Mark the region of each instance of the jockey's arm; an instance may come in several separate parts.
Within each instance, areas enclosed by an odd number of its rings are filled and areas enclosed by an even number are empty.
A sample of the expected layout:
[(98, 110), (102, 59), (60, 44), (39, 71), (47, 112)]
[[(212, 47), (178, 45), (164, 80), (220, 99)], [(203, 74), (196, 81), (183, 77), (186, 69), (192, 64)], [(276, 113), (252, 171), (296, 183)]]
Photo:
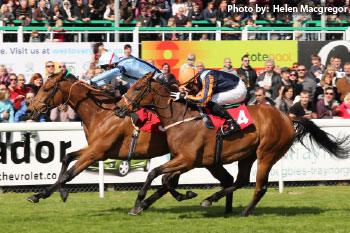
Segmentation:
[(94, 83), (95, 84), (98, 86), (102, 86), (108, 84), (112, 79), (117, 77), (122, 76), (122, 73), (119, 67), (117, 67), (111, 70), (106, 71), (95, 77), (89, 80), (88, 79), (88, 84)]
[(195, 104), (202, 105), (204, 105), (211, 100), (213, 92), (214, 81), (215, 81), (214, 77), (212, 75), (208, 75), (203, 79), (202, 84), (202, 89), (200, 92), (200, 93), (195, 96), (191, 95), (187, 95), (186, 98), (186, 99)]

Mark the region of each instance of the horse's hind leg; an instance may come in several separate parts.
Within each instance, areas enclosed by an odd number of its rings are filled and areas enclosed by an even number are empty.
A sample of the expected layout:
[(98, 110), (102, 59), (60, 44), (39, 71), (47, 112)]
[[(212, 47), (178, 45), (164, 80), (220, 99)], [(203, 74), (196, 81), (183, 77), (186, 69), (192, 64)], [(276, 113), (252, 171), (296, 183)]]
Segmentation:
[(238, 162), (238, 170), (237, 179), (235, 183), (229, 187), (223, 189), (217, 192), (211, 196), (205, 199), (201, 204), (201, 206), (209, 206), (213, 203), (211, 202), (216, 202), (222, 198), (223, 197), (228, 195), (238, 189), (250, 183), (249, 182), (251, 168), (256, 158), (255, 154), (253, 157), (253, 155), (245, 159)]
[[(232, 186), (233, 184), (234, 179), (230, 173), (222, 166), (224, 165), (215, 165), (217, 166), (206, 167), (215, 178), (219, 180), (224, 189)], [(226, 196), (226, 202), (225, 213), (232, 213), (233, 193), (231, 193)], [(203, 204), (202, 206), (210, 206), (211, 204), (207, 203), (208, 205)], [(202, 203), (205, 202), (204, 200)]]

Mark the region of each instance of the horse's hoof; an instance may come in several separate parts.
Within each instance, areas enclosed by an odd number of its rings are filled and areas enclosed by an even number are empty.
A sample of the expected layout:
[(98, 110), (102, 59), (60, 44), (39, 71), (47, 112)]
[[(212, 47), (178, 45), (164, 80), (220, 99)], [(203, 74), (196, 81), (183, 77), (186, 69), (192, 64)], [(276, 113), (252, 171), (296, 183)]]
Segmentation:
[(135, 207), (131, 209), (128, 213), (128, 214), (132, 215), (136, 216), (134, 215), (139, 215), (143, 210), (143, 208), (141, 207)]
[(198, 195), (198, 194), (192, 191), (187, 191), (186, 194), (187, 199), (191, 199), (197, 197)]
[(202, 207), (208, 207), (212, 205), (212, 204), (213, 203), (208, 200), (204, 200), (201, 204)]
[(67, 202), (66, 201), (69, 195), (69, 192), (65, 189), (60, 189), (60, 195), (63, 202)]
[(28, 196), (27, 200), (33, 203), (38, 203), (39, 202), (39, 198), (35, 195), (33, 195), (29, 197)]

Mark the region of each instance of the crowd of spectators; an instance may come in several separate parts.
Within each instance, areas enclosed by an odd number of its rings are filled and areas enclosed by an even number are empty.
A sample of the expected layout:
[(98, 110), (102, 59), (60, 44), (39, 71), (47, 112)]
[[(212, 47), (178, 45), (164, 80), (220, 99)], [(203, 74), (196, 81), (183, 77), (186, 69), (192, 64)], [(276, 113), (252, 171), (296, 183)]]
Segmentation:
[[(312, 7), (317, 7), (322, 5), (320, 0), (313, 1), (309, 0), (283, 0), (279, 1), (271, 0), (206, 0), (202, 1), (196, 0), (120, 0), (119, 16), (123, 26), (132, 24), (138, 27), (193, 27), (193, 21), (204, 21), (231, 28), (242, 27), (278, 26), (289, 27), (296, 27), (315, 26), (308, 21), (311, 20), (320, 20), (320, 14), (308, 12), (298, 13), (266, 12), (263, 14), (256, 11), (256, 6), (272, 9), (273, 4), (282, 7), (296, 7), (300, 9), (301, 5), (306, 5)], [(61, 33), (61, 37), (53, 38), (57, 41), (70, 41), (75, 39), (70, 36), (63, 36), (62, 27), (67, 26), (63, 24), (63, 20), (68, 21), (73, 23), (78, 20), (84, 22), (81, 26), (87, 25), (92, 20), (98, 20), (115, 21), (115, 9), (114, 0), (4, 0), (0, 0), (0, 20), (3, 20), (7, 26), (13, 25), (13, 20), (20, 20), (23, 26), (31, 25), (32, 20), (49, 22), (45, 26), (53, 26), (61, 28), (55, 33)], [(349, 0), (326, 0), (326, 7), (340, 7), (344, 6), (347, 10), (343, 12), (336, 14), (327, 13), (326, 19), (330, 26), (342, 26), (344, 22), (350, 23), (350, 7)], [(317, 40), (319, 36), (315, 33), (309, 33), (301, 32), (296, 34), (296, 39), (309, 40)], [(172, 33), (165, 38), (168, 40), (187, 40), (189, 35), (180, 33)], [(251, 6), (254, 11), (237, 12), (229, 11), (228, 5), (234, 5), (238, 7)], [(229, 33), (222, 35), (222, 39), (231, 40), (236, 40), (241, 39), (241, 33)], [(252, 33), (248, 34), (248, 39), (267, 39), (267, 33)], [(214, 40), (214, 33), (197, 35), (192, 39), (203, 40)], [(285, 33), (277, 33), (272, 36), (277, 39), (292, 39), (291, 34)], [(158, 35), (151, 36), (147, 35), (142, 35), (144, 40), (150, 39), (155, 40)], [(327, 39), (339, 39), (337, 34), (327, 34)], [(256, 20), (264, 20), (269, 23), (261, 25), (256, 25)], [(101, 36), (89, 36), (89, 40), (101, 40)], [(127, 41), (128, 35), (124, 35), (121, 40)], [(44, 35), (39, 41), (45, 41), (46, 39)], [(277, 20), (280, 24), (275, 24)], [(55, 30), (50, 27), (49, 30)]]

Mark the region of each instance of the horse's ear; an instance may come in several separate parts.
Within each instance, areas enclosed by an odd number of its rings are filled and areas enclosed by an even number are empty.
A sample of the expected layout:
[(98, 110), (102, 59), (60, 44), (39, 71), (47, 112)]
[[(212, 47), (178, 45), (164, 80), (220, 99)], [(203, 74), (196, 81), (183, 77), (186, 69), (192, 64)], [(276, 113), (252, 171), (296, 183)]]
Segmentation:
[(156, 72), (156, 70), (154, 71), (151, 73), (150, 72), (148, 77), (147, 78), (149, 82), (152, 78), (153, 79), (154, 76)]

